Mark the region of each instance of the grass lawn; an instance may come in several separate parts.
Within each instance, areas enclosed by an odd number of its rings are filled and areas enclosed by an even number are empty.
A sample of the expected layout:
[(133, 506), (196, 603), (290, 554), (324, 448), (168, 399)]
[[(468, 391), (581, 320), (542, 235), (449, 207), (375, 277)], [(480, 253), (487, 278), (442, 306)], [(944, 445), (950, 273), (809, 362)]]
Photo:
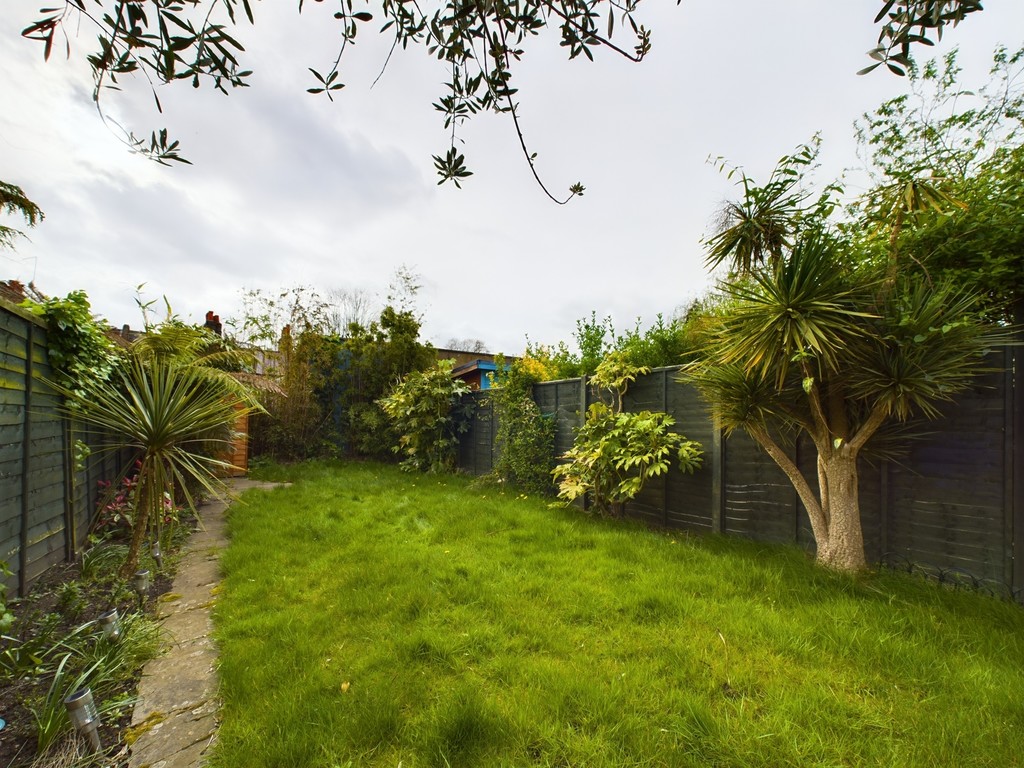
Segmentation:
[(222, 768), (383, 766), (407, 768), (485, 766), (1000, 766), (1024, 765), (1024, 609), (972, 593), (951, 591), (908, 576), (887, 573), (854, 579), (819, 570), (797, 549), (647, 530), (632, 523), (597, 519), (457, 477), (415, 476), (376, 464), (314, 464), (278, 471), (293, 487), (248, 495), (230, 511), (231, 544), (222, 561), (225, 577), (215, 614), (221, 657), (223, 722), (213, 764)]

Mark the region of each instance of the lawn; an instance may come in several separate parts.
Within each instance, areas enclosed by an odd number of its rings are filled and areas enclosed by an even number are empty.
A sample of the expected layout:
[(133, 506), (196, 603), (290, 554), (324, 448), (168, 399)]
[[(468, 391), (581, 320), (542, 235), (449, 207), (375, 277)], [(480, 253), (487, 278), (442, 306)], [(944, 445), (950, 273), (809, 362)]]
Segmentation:
[(269, 493), (250, 493), (230, 511), (231, 544), (222, 560), (225, 577), (214, 614), (222, 658), (223, 722), (213, 764), (222, 768), (383, 766), (408, 768), (482, 766), (1024, 766), (1024, 609), (976, 594), (949, 590), (913, 577), (888, 573), (852, 578), (822, 571), (797, 549), (647, 530), (633, 523), (592, 518), (461, 477), (414, 476), (377, 464), (315, 464), (277, 471), (295, 484)]

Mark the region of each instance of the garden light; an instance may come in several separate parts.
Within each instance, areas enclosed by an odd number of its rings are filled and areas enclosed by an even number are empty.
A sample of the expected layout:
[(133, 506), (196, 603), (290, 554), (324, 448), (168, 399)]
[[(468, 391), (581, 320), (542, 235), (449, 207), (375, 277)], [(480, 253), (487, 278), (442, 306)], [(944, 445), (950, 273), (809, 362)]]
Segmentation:
[(92, 751), (97, 753), (102, 749), (98, 731), (100, 721), (98, 712), (90, 688), (85, 688), (77, 691), (63, 700), (74, 729), (87, 740)]
[(133, 577), (131, 583), (134, 590), (138, 594), (140, 605), (140, 609), (144, 604), (149, 587), (150, 581), (150, 570), (138, 570)]
[(162, 555), (159, 540), (153, 542), (151, 549), (151, 555), (156, 563), (158, 568), (162, 569), (163, 566), (162, 561)]
[(121, 628), (117, 609), (113, 608), (99, 615), (97, 620), (102, 632), (104, 638), (112, 642), (116, 642), (120, 639), (121, 633)]

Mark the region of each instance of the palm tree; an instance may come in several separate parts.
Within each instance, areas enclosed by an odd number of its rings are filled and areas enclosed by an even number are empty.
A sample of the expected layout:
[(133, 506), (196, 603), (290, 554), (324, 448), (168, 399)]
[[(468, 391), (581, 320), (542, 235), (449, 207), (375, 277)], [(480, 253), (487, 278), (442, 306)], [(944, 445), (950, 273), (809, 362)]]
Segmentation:
[(190, 506), (195, 507), (191, 489), (196, 487), (213, 496), (219, 491), (217, 472), (231, 465), (217, 456), (230, 442), (231, 428), (241, 414), (259, 407), (249, 387), (230, 372), (213, 366), (239, 360), (239, 354), (221, 345), (212, 335), (176, 322), (155, 328), (128, 347), (109, 381), (95, 383), (78, 392), (66, 392), (74, 418), (111, 436), (98, 450), (133, 448), (138, 454), (136, 505), (128, 556), (120, 572), (126, 578), (137, 568), (140, 551), (152, 527), (158, 537), (165, 502), (181, 492)]
[[(728, 300), (700, 361), (684, 369), (683, 378), (694, 383), (709, 403), (719, 424), (727, 431), (743, 429), (769, 454), (791, 481), (807, 511), (817, 546), (817, 560), (827, 566), (850, 571), (866, 568), (858, 494), (858, 460), (885, 424), (938, 415), (937, 405), (965, 388), (973, 376), (986, 369), (982, 357), (1000, 333), (979, 319), (977, 295), (947, 282), (933, 283), (912, 272), (891, 283), (879, 269), (859, 264), (844, 242), (816, 227), (796, 231), (793, 247), (781, 250), (775, 263), (738, 273), (722, 285)], [(817, 451), (817, 484), (807, 481), (784, 448), (786, 438), (801, 432), (809, 436)]]

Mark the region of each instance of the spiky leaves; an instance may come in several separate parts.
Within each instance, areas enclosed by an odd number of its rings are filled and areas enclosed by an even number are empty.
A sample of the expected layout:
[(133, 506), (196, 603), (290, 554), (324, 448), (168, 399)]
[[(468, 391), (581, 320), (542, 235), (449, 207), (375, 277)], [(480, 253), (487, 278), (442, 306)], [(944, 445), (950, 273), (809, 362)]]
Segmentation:
[(849, 274), (840, 257), (838, 244), (825, 234), (813, 231), (801, 239), (787, 256), (777, 261), (774, 266), (753, 272), (746, 278), (738, 278), (725, 284), (723, 289), (734, 301), (716, 341), (718, 358), (725, 364), (741, 363), (746, 370), (772, 371), (777, 387), (781, 389), (791, 364), (810, 357), (816, 361), (823, 371), (835, 368), (839, 357), (852, 338), (864, 333), (859, 320), (871, 316), (863, 310), (870, 286), (861, 275)]
[(189, 488), (197, 488), (214, 496), (220, 487), (215, 473), (231, 465), (219, 457), (230, 442), (232, 426), (240, 415), (258, 406), (247, 388), (225, 373), (200, 364), (187, 354), (154, 354), (154, 340), (133, 345), (108, 382), (91, 386), (76, 392), (66, 392), (78, 420), (110, 436), (93, 450), (135, 449), (138, 455), (137, 505), (130, 548), (121, 574), (126, 576), (134, 571), (143, 542), (151, 527), (159, 529), (164, 502), (180, 491), (190, 506), (196, 505)]
[[(938, 404), (964, 389), (985, 366), (983, 358), (990, 344), (1000, 339), (1000, 331), (985, 324), (976, 311), (978, 296), (967, 289), (947, 283), (932, 284), (918, 275), (907, 275), (890, 285), (875, 268), (851, 266), (842, 247), (830, 237), (811, 229), (772, 267), (730, 281), (723, 287), (729, 299), (705, 350), (704, 359), (686, 369), (683, 376), (697, 385), (725, 430), (742, 428), (765, 449), (792, 481), (810, 517), (821, 561), (839, 568), (857, 569), (864, 566), (856, 488), (858, 455), (888, 420), (905, 421), (916, 415), (932, 418), (938, 415)], [(809, 484), (783, 448), (782, 435), (795, 429), (807, 433), (818, 453), (818, 488)]]
[[(0, 180), (0, 213), (21, 216), (31, 228), (44, 219), (44, 212), (32, 201), (25, 194), (21, 187)], [(24, 237), (24, 233), (12, 227), (0, 224), (0, 250), (13, 248), (18, 237)]]

